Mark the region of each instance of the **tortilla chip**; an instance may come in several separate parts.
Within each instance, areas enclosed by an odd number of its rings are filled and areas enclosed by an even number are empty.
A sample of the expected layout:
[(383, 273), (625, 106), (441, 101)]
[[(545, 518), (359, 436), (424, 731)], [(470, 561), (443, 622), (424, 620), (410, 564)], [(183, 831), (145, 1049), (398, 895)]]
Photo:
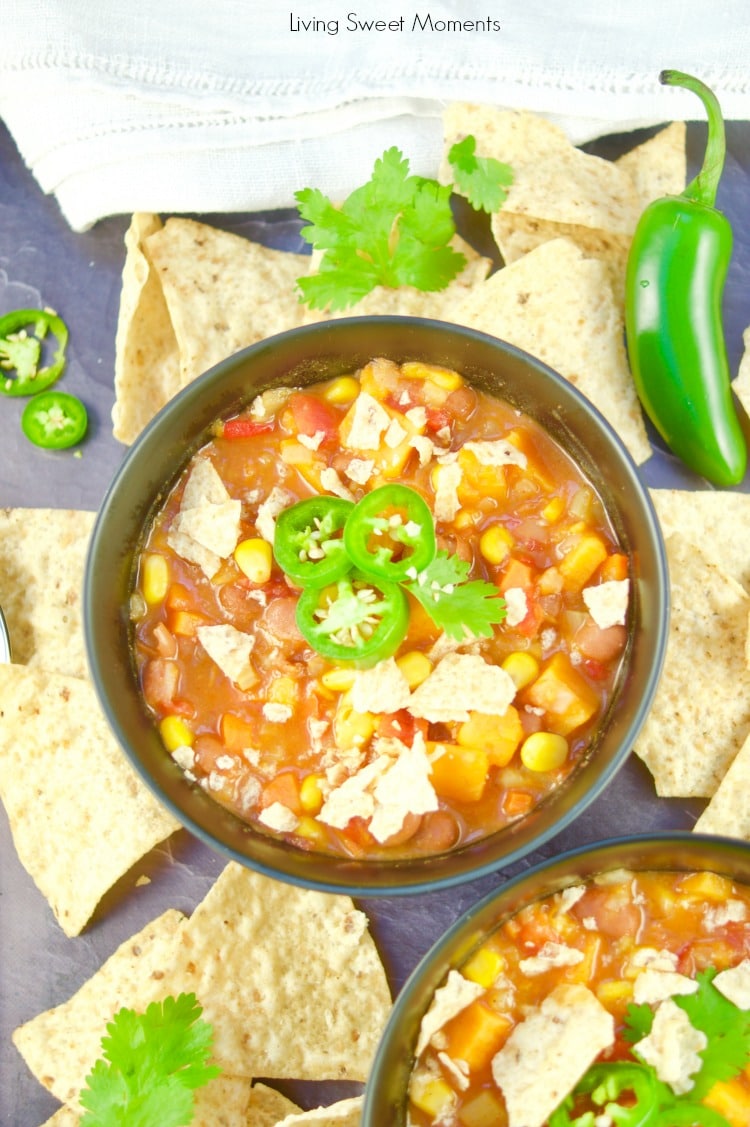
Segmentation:
[(732, 383), (732, 387), (746, 414), (750, 417), (750, 326), (743, 332), (743, 340), (744, 350), (740, 362), (737, 375)]
[[(195, 1092), (194, 1115), (190, 1127), (257, 1127), (265, 1127), (266, 1122), (272, 1127), (276, 1120), (264, 1121), (248, 1117), (251, 1086), (247, 1079), (230, 1077), (217, 1077)], [(83, 1117), (83, 1111), (67, 1106), (58, 1111), (43, 1127), (78, 1127)]]
[(363, 1105), (363, 1096), (358, 1096), (339, 1101), (327, 1107), (321, 1107), (304, 1112), (292, 1113), (278, 1123), (275, 1127), (295, 1127), (313, 1122), (319, 1127), (359, 1127)]
[(650, 493), (665, 538), (676, 533), (702, 550), (707, 558), (720, 563), (721, 568), (750, 593), (750, 494), (720, 490), (705, 490), (697, 491), (670, 489), (651, 489)]
[(339, 1079), (364, 1080), (391, 1004), (388, 986), (379, 956), (367, 929), (367, 919), (346, 896), (297, 889), (230, 862), (183, 929), (178, 964), (170, 977), (171, 992), (193, 991), (204, 1006), (204, 1017), (215, 1026), (215, 1058), (228, 1073), (239, 1076), (310, 1080)]
[(31, 1071), (45, 1088), (66, 1104), (78, 1109), (78, 1096), (94, 1063), (101, 1055), (101, 1039), (112, 1016), (124, 1005), (142, 1013), (150, 1002), (165, 996), (162, 980), (173, 960), (180, 929), (186, 919), (180, 911), (170, 909), (121, 944), (96, 973), (67, 1001), (37, 1016), (14, 1031), (13, 1042)]
[(261, 1083), (252, 1084), (247, 1111), (246, 1127), (276, 1127), (288, 1115), (300, 1110), (293, 1102), (281, 1093), (270, 1087)]
[(307, 272), (308, 256), (271, 249), (237, 235), (219, 230), (189, 219), (169, 218), (162, 229), (156, 231), (145, 240), (145, 250), (159, 276), (176, 337), (180, 358), (180, 386), (184, 386), (217, 363), (241, 349), (269, 336), (302, 323), (303, 314), (296, 290), (296, 279)]
[(604, 263), (588, 258), (568, 239), (556, 239), (541, 246), (512, 265), (495, 273), (454, 307), (452, 320), (505, 340), (541, 359), (576, 386), (605, 416), (639, 464), (652, 454), (643, 419), (624, 349), (622, 318), (612, 294)]
[(145, 241), (163, 226), (158, 216), (148, 213), (135, 213), (125, 237), (126, 258), (123, 270), (120, 304), (115, 343), (115, 402), (112, 410), (113, 436), (125, 444), (131, 443), (150, 420), (180, 389), (180, 368), (177, 341), (158, 274), (145, 252)]
[(621, 235), (632, 235), (639, 215), (638, 197), (630, 175), (611, 161), (588, 154), (572, 145), (564, 132), (541, 117), (524, 111), (510, 111), (457, 103), (448, 107), (443, 118), (445, 160), (439, 173), (445, 183), (452, 178), (446, 157), (452, 145), (469, 134), (475, 136), (477, 156), (494, 158), (511, 165), (513, 180), (502, 208), (503, 212)]
[(58, 922), (68, 936), (78, 935), (89, 920), (104, 893), (155, 845), (179, 828), (179, 824), (151, 795), (124, 758), (100, 710), (90, 682), (17, 665), (0, 665), (0, 797), (7, 811), (14, 842), (20, 860), (50, 904)]
[(740, 584), (705, 556), (701, 549), (676, 532), (666, 540), (672, 596), (671, 618), (665, 665), (652, 709), (634, 748), (654, 776), (657, 795), (677, 797), (712, 797), (750, 731), (750, 673), (745, 662), (750, 598)]
[(693, 827), (695, 832), (721, 835), (750, 840), (750, 736), (741, 747), (707, 806)]
[(686, 122), (679, 121), (672, 123), (648, 140), (630, 150), (615, 161), (616, 166), (627, 174), (634, 184), (638, 201), (639, 210), (643, 210), (653, 201), (667, 195), (680, 195), (685, 188), (687, 176), (686, 141)]
[(87, 673), (81, 617), (81, 594), (85, 558), (95, 514), (70, 510), (17, 508), (0, 510), (0, 599), (10, 634), (13, 659), (16, 663), (83, 678)]

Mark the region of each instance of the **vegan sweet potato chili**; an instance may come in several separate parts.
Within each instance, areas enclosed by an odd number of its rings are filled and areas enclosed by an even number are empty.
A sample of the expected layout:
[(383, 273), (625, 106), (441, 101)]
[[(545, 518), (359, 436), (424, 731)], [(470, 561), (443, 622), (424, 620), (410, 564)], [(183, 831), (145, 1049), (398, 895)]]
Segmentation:
[(629, 872), (620, 870), (542, 898), (501, 923), (438, 988), (421, 1024), (409, 1089), (409, 1122), (416, 1127), (732, 1127), (747, 1127), (750, 1114), (750, 889), (712, 872)]
[(216, 424), (147, 531), (131, 601), (134, 655), (142, 691), (167, 749), (189, 776), (242, 818), (303, 847), (358, 857), (416, 855), (443, 851), (490, 833), (527, 814), (564, 780), (585, 753), (610, 699), (627, 641), (629, 568), (594, 489), (555, 441), (532, 418), (468, 385), (457, 372), (424, 364), (376, 359), (360, 371), (301, 389), (269, 390), (239, 416)]

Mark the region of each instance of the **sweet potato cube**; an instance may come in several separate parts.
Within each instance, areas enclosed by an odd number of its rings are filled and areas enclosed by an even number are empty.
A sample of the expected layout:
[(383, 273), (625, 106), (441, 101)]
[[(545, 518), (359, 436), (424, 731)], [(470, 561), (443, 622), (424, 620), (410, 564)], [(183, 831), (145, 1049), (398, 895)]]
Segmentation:
[(441, 797), (461, 802), (474, 802), (480, 800), (487, 781), (489, 766), (489, 757), (485, 749), (454, 744), (433, 744), (428, 746), (431, 753), (432, 767), (431, 781), (437, 794)]
[(233, 713), (224, 713), (221, 718), (220, 727), (222, 741), (228, 750), (238, 752), (256, 745), (258, 738), (257, 730), (254, 725)]
[(569, 590), (581, 590), (600, 566), (604, 563), (608, 555), (607, 547), (602, 539), (594, 533), (584, 533), (563, 557), (558, 566), (559, 570), (563, 577), (565, 587)]
[(550, 730), (564, 736), (587, 722), (596, 712), (599, 706), (599, 699), (595, 691), (574, 668), (566, 654), (558, 652), (549, 661), (538, 678), (525, 690), (524, 697), (526, 702), (534, 707), (543, 709), (547, 715), (546, 723)]
[(457, 737), (458, 742), (461, 746), (482, 748), (487, 751), (490, 765), (504, 767), (510, 762), (524, 735), (518, 711), (511, 704), (502, 715), (472, 712), (469, 719), (460, 726)]
[(466, 1062), (471, 1073), (483, 1069), (505, 1042), (511, 1026), (509, 1019), (493, 1010), (481, 999), (477, 999), (459, 1013), (446, 1024), (443, 1031), (447, 1041), (446, 1052), (452, 1059)]

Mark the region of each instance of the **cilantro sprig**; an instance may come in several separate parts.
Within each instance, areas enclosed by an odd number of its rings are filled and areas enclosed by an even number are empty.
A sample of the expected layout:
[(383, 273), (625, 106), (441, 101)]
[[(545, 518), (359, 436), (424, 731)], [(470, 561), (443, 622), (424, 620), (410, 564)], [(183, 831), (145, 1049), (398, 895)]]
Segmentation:
[(194, 1092), (221, 1073), (219, 1067), (209, 1064), (213, 1038), (212, 1026), (201, 1018), (202, 1009), (194, 994), (182, 993), (176, 998), (170, 996), (159, 1002), (152, 1002), (141, 1015), (126, 1007), (119, 1010), (107, 1026), (107, 1035), (102, 1038), (102, 1057), (95, 1064), (80, 1095), (80, 1103), (85, 1110), (80, 1127), (182, 1127), (192, 1122), (194, 1114)]
[[(425, 292), (442, 291), (466, 266), (466, 257), (450, 245), (456, 230), (450, 203), (452, 188), (433, 179), (410, 174), (409, 162), (395, 145), (375, 161), (371, 180), (354, 190), (339, 207), (318, 189), (308, 187), (295, 193), (300, 216), (309, 223), (299, 233), (315, 249), (323, 252), (317, 274), (297, 279), (302, 301), (314, 309), (342, 310), (358, 302), (378, 285), (393, 288), (412, 286)], [(478, 158), (475, 154), (475, 140), (471, 135), (453, 146), (448, 154), (456, 185), (477, 210), (495, 211), (502, 203), (513, 174), (508, 166), (490, 158)]]
[[(659, 1079), (653, 1066), (638, 1058), (638, 1042), (650, 1033), (654, 1017), (654, 1010), (648, 1005), (630, 1005), (626, 1015), (625, 1038), (632, 1043), (636, 1060), (594, 1064), (586, 1073), (574, 1090), (550, 1118), (549, 1127), (594, 1127), (595, 1113), (589, 1111), (572, 1118), (576, 1095), (588, 1094), (594, 1104), (610, 1117), (615, 1127), (710, 1127), (731, 1127), (725, 1117), (701, 1102), (716, 1082), (729, 1080), (743, 1070), (750, 1060), (750, 1011), (740, 1009), (726, 998), (712, 983), (717, 970), (709, 967), (695, 976), (699, 987), (693, 994), (674, 996), (674, 1003), (684, 1010), (694, 1028), (706, 1034), (707, 1045), (699, 1054), (701, 1064), (687, 1093), (676, 1095), (670, 1086)], [(625, 1095), (626, 1103), (618, 1102)]]
[(433, 622), (454, 640), (465, 640), (467, 636), (488, 637), (493, 633), (493, 625), (502, 622), (506, 615), (506, 605), (495, 585), (483, 580), (468, 580), (469, 562), (440, 550), (429, 565), (403, 586), (419, 601)]

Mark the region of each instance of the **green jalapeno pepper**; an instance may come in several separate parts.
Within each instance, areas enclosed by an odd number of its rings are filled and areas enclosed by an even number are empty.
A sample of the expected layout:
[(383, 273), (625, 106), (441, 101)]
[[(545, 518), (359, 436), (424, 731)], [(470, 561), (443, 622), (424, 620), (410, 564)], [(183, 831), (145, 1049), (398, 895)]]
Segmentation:
[(722, 488), (739, 483), (745, 475), (747, 460), (746, 444), (733, 402), (721, 310), (722, 295), (732, 248), (732, 230), (725, 216), (713, 207), (725, 157), (724, 123), (717, 99), (701, 81), (671, 69), (660, 74), (661, 83), (685, 87), (702, 97), (708, 116), (708, 140), (702, 169), (681, 195), (659, 199), (646, 208), (636, 228), (628, 260), (626, 283), (626, 327), (628, 354), (637, 392), (645, 411), (671, 450), (689, 467)]
[(366, 573), (393, 582), (400, 582), (414, 576), (430, 564), (436, 553), (436, 538), (432, 514), (424, 498), (412, 488), (398, 484), (390, 484), (375, 489), (363, 497), (356, 505), (346, 524), (344, 531), (344, 543), (348, 554), (354, 565)]
[(53, 450), (62, 450), (78, 444), (85, 437), (88, 425), (88, 416), (84, 404), (75, 396), (55, 390), (49, 390), (33, 396), (26, 405), (21, 416), (22, 431), (30, 441), (41, 448)]
[(333, 587), (307, 587), (299, 598), (296, 611), (296, 621), (301, 633), (316, 652), (330, 661), (351, 663), (360, 668), (366, 668), (393, 655), (407, 632), (409, 615), (407, 598), (400, 586), (381, 580), (375, 580), (354, 571), (339, 579)]
[(347, 519), (355, 507), (352, 501), (320, 494), (299, 502), (282, 511), (276, 519), (273, 548), (277, 563), (290, 579), (302, 586), (320, 587), (334, 582), (350, 570), (352, 564), (345, 550), (342, 532)]
[[(0, 393), (7, 396), (30, 396), (47, 389), (60, 377), (65, 364), (65, 353), (68, 337), (68, 329), (60, 317), (50, 310), (24, 310), (14, 311), (0, 317)], [(57, 342), (51, 364), (40, 369), (41, 343), (49, 330), (53, 333)]]

